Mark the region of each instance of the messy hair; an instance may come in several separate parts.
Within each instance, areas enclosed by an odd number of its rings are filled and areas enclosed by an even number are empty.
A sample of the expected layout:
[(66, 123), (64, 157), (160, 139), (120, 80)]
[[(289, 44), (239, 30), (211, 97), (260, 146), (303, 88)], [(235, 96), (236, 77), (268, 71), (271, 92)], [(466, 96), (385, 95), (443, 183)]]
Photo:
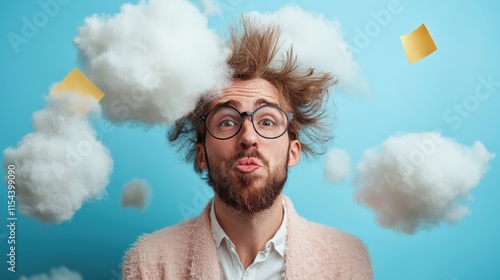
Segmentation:
[[(285, 52), (280, 53), (280, 31), (279, 27), (271, 25), (264, 26), (256, 23), (247, 17), (242, 17), (242, 24), (240, 28), (232, 27), (231, 32), (230, 42), (231, 52), (226, 62), (232, 69), (232, 80), (239, 80), (264, 79), (276, 87), (281, 95), (279, 99), (284, 101), (287, 111), (291, 111), (294, 117), (290, 123), (288, 133), (291, 140), (298, 139), (301, 143), (302, 151), (308, 156), (322, 154), (326, 145), (333, 137), (328, 121), (327, 108), (324, 104), (328, 98), (328, 88), (336, 83), (336, 79), (329, 73), (318, 73), (315, 69), (301, 70), (291, 47)], [(187, 116), (176, 121), (168, 134), (169, 141), (177, 146), (178, 150), (185, 152), (186, 161), (193, 162), (195, 171), (201, 173), (202, 171), (196, 163), (196, 144), (204, 142), (205, 132), (204, 126), (200, 125), (198, 119), (209, 111), (210, 100), (202, 98), (198, 102), (196, 108)], [(281, 59), (276, 56), (283, 54)]]

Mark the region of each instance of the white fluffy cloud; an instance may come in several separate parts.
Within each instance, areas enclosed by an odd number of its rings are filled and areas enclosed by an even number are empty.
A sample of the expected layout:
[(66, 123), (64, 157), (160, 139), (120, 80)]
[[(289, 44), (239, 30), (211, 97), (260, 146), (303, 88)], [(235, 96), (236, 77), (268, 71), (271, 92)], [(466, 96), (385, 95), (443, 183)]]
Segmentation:
[(341, 183), (350, 175), (351, 171), (351, 160), (349, 154), (345, 150), (339, 149), (333, 149), (328, 151), (325, 164), (324, 173), (325, 180), (330, 183), (337, 184)]
[(151, 194), (151, 189), (147, 181), (140, 179), (134, 178), (124, 186), (122, 192), (121, 203), (122, 207), (130, 207), (128, 206), (139, 208), (137, 209), (143, 210), (147, 207)]
[(87, 76), (106, 94), (101, 102), (105, 116), (112, 121), (117, 122), (128, 121), (150, 125), (168, 123), (182, 117), (194, 108), (199, 97), (209, 92), (214, 95), (227, 85), (229, 78), (229, 69), (225, 62), (228, 52), (224, 46), (224, 42), (217, 36), (215, 32), (207, 27), (207, 18), (188, 1), (182, 0), (152, 0), (140, 1), (137, 5), (127, 4), (123, 5), (119, 13), (112, 16), (102, 16), (94, 15), (86, 19), (84, 25), (80, 27), (78, 36), (74, 39)]
[(407, 233), (413, 233), (418, 230), (431, 228), (443, 222), (453, 223), (460, 220), (469, 213), (469, 208), (463, 204), (463, 199), (470, 197), (470, 190), (477, 186), (488, 168), (489, 162), (495, 156), (487, 151), (481, 142), (477, 141), (470, 147), (464, 146), (435, 132), (427, 133), (413, 133), (396, 135), (389, 138), (376, 148), (367, 149), (358, 165), (357, 173), (353, 182), (356, 187), (355, 200), (369, 207), (375, 212), (378, 224), (386, 228), (390, 228)]
[(83, 280), (82, 276), (77, 272), (69, 270), (64, 266), (62, 266), (58, 268), (52, 268), (49, 274), (44, 273), (33, 275), (29, 277), (23, 276), (20, 277), (19, 280)]
[(221, 10), (214, 0), (201, 0), (201, 2), (204, 8), (204, 13), (207, 15), (215, 15), (220, 13), (221, 11)]
[(354, 59), (352, 54), (343, 38), (340, 23), (336, 20), (328, 20), (322, 14), (316, 15), (305, 11), (301, 8), (295, 5), (288, 5), (273, 13), (264, 13), (252, 12), (248, 14), (254, 17), (261, 22), (277, 24), (281, 27), (284, 45), (287, 50), (291, 44), (293, 44), (293, 50), (303, 68), (315, 68), (321, 71), (330, 72), (339, 78), (339, 86), (349, 92), (363, 94), (368, 94), (369, 90), (367, 84), (361, 77), (358, 63)]
[(19, 203), (21, 213), (34, 218), (43, 223), (58, 223), (71, 219), (75, 212), (81, 207), (84, 202), (101, 197), (108, 182), (113, 163), (108, 150), (96, 138), (96, 134), (87, 118), (80, 115), (79, 109), (95, 105), (95, 101), (88, 97), (84, 98), (75, 94), (69, 94), (57, 99), (48, 96), (46, 108), (33, 114), (33, 122), (35, 131), (23, 137), (16, 148), (8, 148), (4, 150), (4, 170), (9, 165), (15, 165), (16, 181), (16, 197)]

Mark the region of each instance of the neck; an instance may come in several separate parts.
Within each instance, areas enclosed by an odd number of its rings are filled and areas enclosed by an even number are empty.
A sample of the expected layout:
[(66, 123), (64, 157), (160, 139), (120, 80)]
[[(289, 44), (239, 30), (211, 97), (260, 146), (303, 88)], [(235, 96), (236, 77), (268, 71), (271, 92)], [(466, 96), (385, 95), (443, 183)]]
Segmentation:
[(259, 251), (263, 250), (267, 241), (273, 237), (281, 225), (283, 218), (283, 210), (282, 195), (280, 194), (274, 203), (270, 208), (258, 213), (253, 214), (243, 213), (237, 213), (221, 201), (219, 197), (215, 194), (214, 201), (215, 212), (217, 220), (221, 227), (236, 247), (236, 251), (245, 270), (253, 262)]

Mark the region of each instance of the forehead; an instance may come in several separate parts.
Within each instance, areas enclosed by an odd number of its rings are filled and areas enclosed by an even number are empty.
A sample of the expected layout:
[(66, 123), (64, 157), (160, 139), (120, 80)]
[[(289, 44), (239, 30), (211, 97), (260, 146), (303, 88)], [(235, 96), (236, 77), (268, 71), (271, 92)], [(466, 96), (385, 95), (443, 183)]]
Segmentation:
[(229, 104), (236, 107), (253, 107), (253, 109), (263, 104), (274, 104), (279, 106), (283, 106), (282, 97), (277, 88), (266, 80), (258, 78), (260, 79), (244, 80), (239, 80), (233, 81), (231, 85), (223, 91), (223, 93), (221, 97), (211, 102), (211, 108), (221, 104)]

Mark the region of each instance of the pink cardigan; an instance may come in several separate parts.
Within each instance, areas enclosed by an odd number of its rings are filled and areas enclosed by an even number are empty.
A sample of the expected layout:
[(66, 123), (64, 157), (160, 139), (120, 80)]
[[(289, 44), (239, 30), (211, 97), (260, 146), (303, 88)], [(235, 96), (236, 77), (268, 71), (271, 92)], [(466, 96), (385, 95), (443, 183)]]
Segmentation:
[[(163, 229), (151, 234), (142, 236), (126, 254), (122, 268), (123, 280), (183, 279), (201, 279), (205, 280), (222, 279), (215, 244), (212, 236), (209, 216), (210, 202), (201, 215), (194, 219), (189, 220), (175, 226)], [(341, 231), (308, 221), (298, 215), (289, 199), (285, 197), (288, 218), (287, 225), (287, 235), (283, 279), (373, 279), (371, 264), (368, 253), (363, 243), (358, 239)]]

